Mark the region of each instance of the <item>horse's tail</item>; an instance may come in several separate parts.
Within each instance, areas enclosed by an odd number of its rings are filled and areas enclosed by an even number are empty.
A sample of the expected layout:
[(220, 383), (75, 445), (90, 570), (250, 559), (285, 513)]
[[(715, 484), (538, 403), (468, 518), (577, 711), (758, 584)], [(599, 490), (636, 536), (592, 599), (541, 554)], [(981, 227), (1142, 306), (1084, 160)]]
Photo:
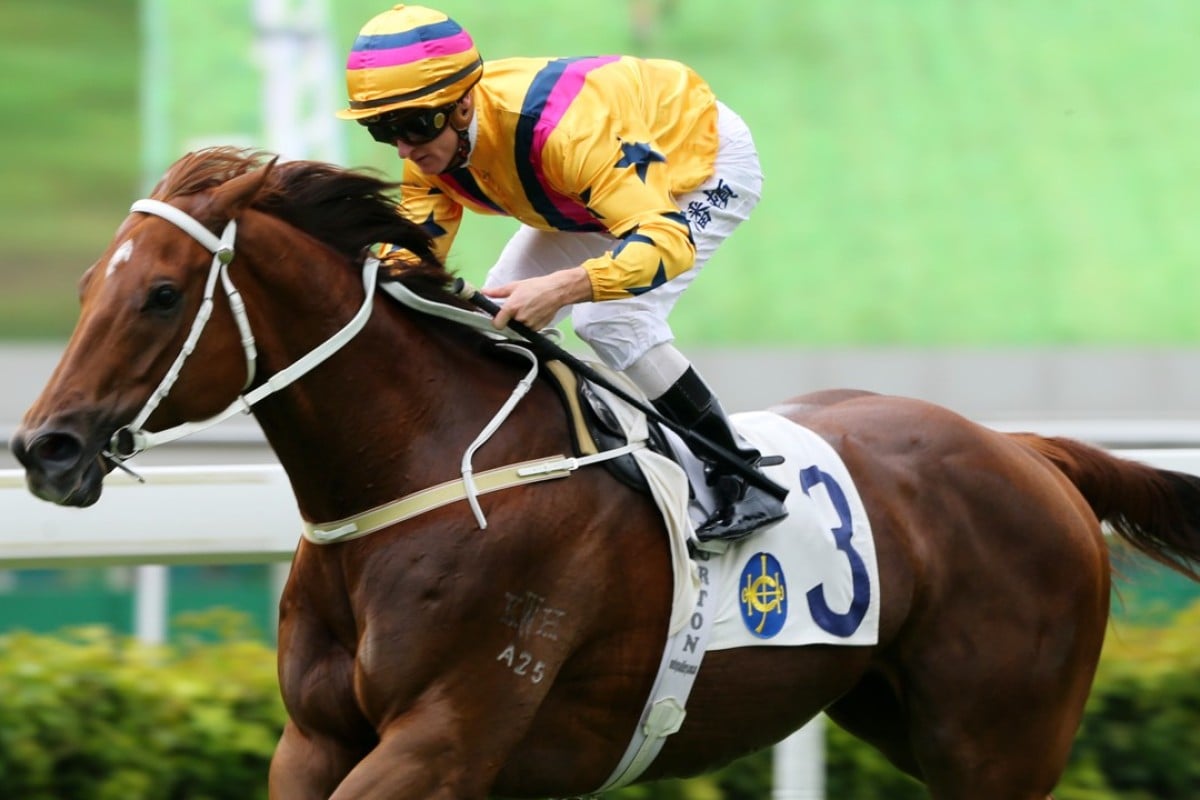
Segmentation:
[(1051, 461), (1078, 489), (1099, 519), (1121, 538), (1150, 557), (1200, 582), (1200, 477), (1117, 457), (1101, 449), (1070, 439), (1019, 433), (1012, 436)]

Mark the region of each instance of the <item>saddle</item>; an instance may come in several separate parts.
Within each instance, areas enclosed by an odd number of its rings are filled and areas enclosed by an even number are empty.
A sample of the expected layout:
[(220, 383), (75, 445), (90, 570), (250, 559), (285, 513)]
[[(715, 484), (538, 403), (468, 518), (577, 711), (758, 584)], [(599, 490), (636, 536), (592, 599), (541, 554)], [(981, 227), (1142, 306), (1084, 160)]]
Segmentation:
[[(583, 456), (618, 448), (628, 443), (627, 438), (611, 408), (598, 394), (589, 382), (582, 379), (564, 362), (556, 360), (542, 361), (543, 370), (541, 374), (556, 391), (562, 401), (570, 423), (569, 428), (575, 456)], [(633, 454), (626, 454), (600, 463), (620, 482), (640, 492), (649, 493), (649, 485)], [(669, 443), (661, 425), (653, 419), (647, 419), (649, 438), (647, 445), (650, 449), (678, 463), (679, 459)]]
[[(630, 443), (621, 420), (628, 417), (627, 405), (616, 411), (608, 403), (624, 403), (621, 399), (593, 384), (562, 360), (539, 356), (539, 379), (548, 383), (557, 393), (567, 415), (574, 456), (581, 457), (618, 449)], [(688, 514), (694, 527), (709, 517), (716, 504), (714, 492), (707, 479), (705, 464), (676, 432), (663, 425), (653, 417), (636, 410), (644, 418), (647, 434), (646, 449), (676, 464), (686, 476)], [(624, 485), (649, 496), (655, 493), (635, 456), (630, 453), (603, 460), (599, 464)], [(628, 382), (610, 367), (590, 361), (589, 367), (619, 382)], [(501, 358), (510, 358), (510, 353), (496, 351)], [(626, 390), (636, 391), (630, 382)]]

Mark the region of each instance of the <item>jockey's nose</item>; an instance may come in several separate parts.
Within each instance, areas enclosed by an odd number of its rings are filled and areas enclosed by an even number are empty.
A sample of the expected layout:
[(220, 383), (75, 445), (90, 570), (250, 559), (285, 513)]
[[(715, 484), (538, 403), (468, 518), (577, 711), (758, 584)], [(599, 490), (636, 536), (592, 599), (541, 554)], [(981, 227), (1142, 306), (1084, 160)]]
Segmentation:
[(408, 158), (415, 148), (415, 146), (407, 143), (397, 138), (394, 143), (397, 149), (399, 156), (404, 159)]

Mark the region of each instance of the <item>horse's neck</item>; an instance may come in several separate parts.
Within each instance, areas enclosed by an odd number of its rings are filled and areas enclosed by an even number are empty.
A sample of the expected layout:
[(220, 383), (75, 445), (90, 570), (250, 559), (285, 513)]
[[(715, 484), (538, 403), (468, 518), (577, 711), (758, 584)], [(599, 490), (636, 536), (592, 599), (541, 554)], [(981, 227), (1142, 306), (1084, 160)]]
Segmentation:
[[(337, 519), (456, 476), (462, 453), (500, 407), (521, 376), (516, 371), (478, 353), (478, 343), (444, 324), (389, 307), (389, 301), (379, 299), (367, 328), (315, 372), (261, 405), (255, 415), (292, 483), (303, 513), (316, 522)], [(303, 355), (289, 343), (287, 352), (269, 355), (275, 370)], [(506, 430), (498, 435), (499, 446), (518, 437)]]

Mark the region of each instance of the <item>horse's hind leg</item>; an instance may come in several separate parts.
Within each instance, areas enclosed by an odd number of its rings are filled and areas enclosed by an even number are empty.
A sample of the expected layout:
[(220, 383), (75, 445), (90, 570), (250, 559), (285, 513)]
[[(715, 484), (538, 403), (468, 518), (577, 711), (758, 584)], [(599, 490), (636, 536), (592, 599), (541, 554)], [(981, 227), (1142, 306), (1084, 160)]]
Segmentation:
[[(846, 731), (879, 750), (895, 767), (916, 780), (925, 783), (923, 770), (912, 748), (909, 716), (896, 695), (889, 680), (880, 673), (868, 673), (858, 685), (826, 710), (826, 714)], [(1053, 794), (1041, 795), (1036, 788), (1033, 794), (1006, 794), (1002, 791), (993, 795), (982, 793), (980, 786), (973, 779), (965, 793), (945, 794), (953, 787), (942, 786), (940, 777), (935, 776), (936, 787), (932, 789), (934, 798), (961, 797), (1014, 797), (1053, 800)]]
[[(941, 557), (960, 560), (958, 570), (943, 579), (890, 643), (865, 681), (830, 709), (833, 719), (877, 745), (900, 768), (924, 781), (933, 800), (1046, 800), (1060, 778), (1082, 715), (1103, 640), (1107, 618), (1108, 568), (1099, 532), (1059, 512), (1059, 524), (1050, 524), (1051, 513), (1039, 520), (1004, 520), (1004, 510), (984, 521), (954, 525), (955, 536), (935, 542)], [(987, 556), (981, 560), (965, 557), (964, 548), (982, 550)]]
[(897, 698), (890, 684), (882, 674), (869, 672), (852, 691), (846, 694), (826, 710), (826, 715), (848, 732), (879, 750), (895, 767), (918, 780), (924, 781), (921, 770), (912, 751), (909, 735), (909, 722), (907, 714)]
[(925, 784), (933, 800), (1046, 800), (1064, 768), (1080, 713), (1076, 707), (1053, 698), (1043, 701), (1037, 713), (1023, 713), (1016, 724), (1008, 720), (1014, 709), (1029, 710), (1028, 702), (1014, 693), (1007, 700), (1000, 689), (994, 699), (980, 701), (982, 690), (976, 690), (974, 698), (945, 685), (948, 695), (943, 706), (936, 697), (909, 695), (907, 706), (918, 708), (911, 713), (903, 709), (882, 680), (876, 680), (873, 686), (861, 685), (827, 710), (828, 716), (849, 732), (877, 748), (895, 767)]
[[(905, 660), (901, 679), (903, 703), (908, 712), (910, 748), (934, 800), (1045, 800), (1063, 772), (1083, 711), (1101, 646), (1106, 615), (1099, 609), (1072, 609), (1044, 594), (1017, 601), (1018, 592), (1005, 595), (1016, 608), (988, 609), (986, 601), (962, 601), (975, 619), (964, 625), (946, 618), (940, 622), (941, 632)], [(1043, 602), (1046, 614), (1030, 608)]]

